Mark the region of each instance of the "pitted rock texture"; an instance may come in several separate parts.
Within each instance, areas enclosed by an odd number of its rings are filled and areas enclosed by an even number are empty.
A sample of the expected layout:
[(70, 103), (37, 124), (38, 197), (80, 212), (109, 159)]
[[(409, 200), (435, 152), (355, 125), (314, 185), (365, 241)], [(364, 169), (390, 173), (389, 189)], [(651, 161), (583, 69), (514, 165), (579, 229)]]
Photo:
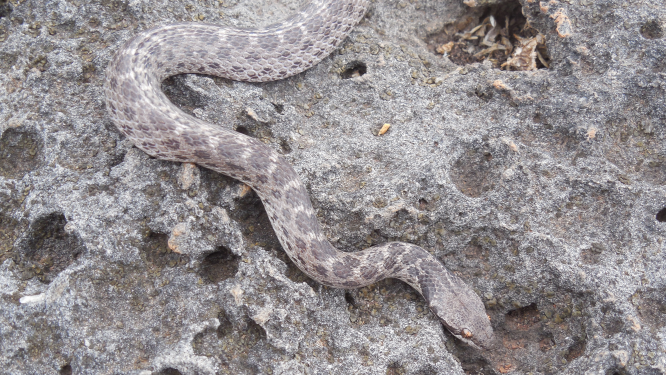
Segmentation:
[[(150, 158), (121, 136), (106, 115), (101, 89), (106, 65), (121, 44), (142, 29), (179, 21), (208, 22), (242, 27), (265, 26), (293, 13), (303, 2), (95, 1), (8, 1), (0, 4), (0, 280), (1, 372), (11, 374), (215, 374), (294, 373), (425, 374), (500, 373), (593, 374), (658, 374), (666, 371), (665, 245), (666, 227), (666, 47), (666, 11), (653, 1), (520, 2), (524, 16), (546, 38), (551, 68), (528, 72), (507, 72), (484, 62), (458, 66), (427, 48), (428, 36), (471, 17), (475, 20), (493, 11), (448, 1), (377, 1), (339, 50), (308, 71), (283, 81), (251, 85), (193, 74), (165, 80), (164, 91), (183, 110), (220, 126), (249, 134), (286, 156), (306, 185), (326, 235), (339, 248), (350, 251), (397, 239), (424, 246), (479, 293), (491, 317), (499, 345), (494, 351), (479, 351), (459, 342), (446, 332), (414, 290), (396, 281), (385, 281), (371, 287), (348, 291), (325, 288), (300, 273), (284, 255), (255, 194), (236, 181), (203, 169)], [(376, 135), (386, 122), (392, 125), (384, 135)]]

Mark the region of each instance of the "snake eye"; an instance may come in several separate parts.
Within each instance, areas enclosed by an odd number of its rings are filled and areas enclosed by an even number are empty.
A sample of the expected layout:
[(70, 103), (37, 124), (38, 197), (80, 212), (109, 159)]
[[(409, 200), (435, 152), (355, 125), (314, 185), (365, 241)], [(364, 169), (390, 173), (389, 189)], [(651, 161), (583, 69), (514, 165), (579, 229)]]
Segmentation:
[(461, 333), (462, 337), (463, 337), (468, 339), (472, 337), (473, 335), (468, 329), (464, 328)]

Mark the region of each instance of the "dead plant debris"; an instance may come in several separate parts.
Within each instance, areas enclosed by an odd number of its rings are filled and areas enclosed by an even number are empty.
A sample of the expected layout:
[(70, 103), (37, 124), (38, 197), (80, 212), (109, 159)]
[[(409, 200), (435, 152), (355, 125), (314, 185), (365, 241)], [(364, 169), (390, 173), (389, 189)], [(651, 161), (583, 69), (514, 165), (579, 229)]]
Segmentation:
[(515, 13), (503, 12), (497, 12), (497, 16), (493, 14), (483, 16), (479, 22), (461, 22), (447, 26), (442, 33), (431, 37), (429, 43), (437, 53), (447, 56), (455, 63), (459, 65), (464, 65), (476, 62), (490, 61), (494, 67), (509, 70), (525, 71), (543, 68), (549, 68), (550, 64), (544, 36), (535, 29), (530, 26), (522, 16), (518, 17)]

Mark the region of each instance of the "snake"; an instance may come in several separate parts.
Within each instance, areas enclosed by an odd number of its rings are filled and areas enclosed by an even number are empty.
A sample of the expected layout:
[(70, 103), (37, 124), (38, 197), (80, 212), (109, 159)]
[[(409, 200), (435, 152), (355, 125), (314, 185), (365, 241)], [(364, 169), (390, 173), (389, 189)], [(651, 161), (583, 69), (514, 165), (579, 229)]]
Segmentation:
[(126, 42), (109, 62), (103, 87), (107, 112), (119, 131), (137, 147), (153, 157), (168, 161), (194, 163), (240, 181), (253, 189), (261, 200), (279, 242), (293, 263), (308, 276), (320, 283), (335, 288), (351, 289), (363, 287), (387, 278), (401, 279), (421, 294), (431, 310), (454, 336), (471, 345), (487, 349), (493, 345), (494, 337), (490, 319), (480, 298), (462, 279), (447, 270), (437, 258), (421, 247), (409, 243), (391, 242), (358, 251), (342, 252), (331, 245), (323, 233), (305, 187), (289, 162), (276, 150), (254, 138), (210, 123), (185, 113), (170, 101), (161, 89), (162, 81), (171, 76), (190, 73), (217, 76), (236, 81), (259, 82), (279, 80), (302, 72), (320, 62), (339, 46), (365, 14), (370, 4), (370, 0), (312, 0), (287, 19), (263, 28), (236, 28), (198, 22), (168, 24), (140, 32)]

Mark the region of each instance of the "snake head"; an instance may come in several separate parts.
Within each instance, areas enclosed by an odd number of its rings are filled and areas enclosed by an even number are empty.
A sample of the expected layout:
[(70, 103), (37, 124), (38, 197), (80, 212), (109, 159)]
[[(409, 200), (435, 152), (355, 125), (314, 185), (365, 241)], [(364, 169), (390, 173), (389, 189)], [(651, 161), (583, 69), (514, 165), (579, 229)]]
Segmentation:
[(467, 291), (457, 291), (455, 298), (448, 298), (447, 302), (442, 299), (434, 300), (429, 301), (431, 311), (438, 316), (443, 324), (452, 334), (466, 343), (470, 342), (484, 349), (491, 349), (494, 345), (494, 336), (489, 316), (485, 313), (485, 308), (479, 297), (470, 289), (466, 287)]

